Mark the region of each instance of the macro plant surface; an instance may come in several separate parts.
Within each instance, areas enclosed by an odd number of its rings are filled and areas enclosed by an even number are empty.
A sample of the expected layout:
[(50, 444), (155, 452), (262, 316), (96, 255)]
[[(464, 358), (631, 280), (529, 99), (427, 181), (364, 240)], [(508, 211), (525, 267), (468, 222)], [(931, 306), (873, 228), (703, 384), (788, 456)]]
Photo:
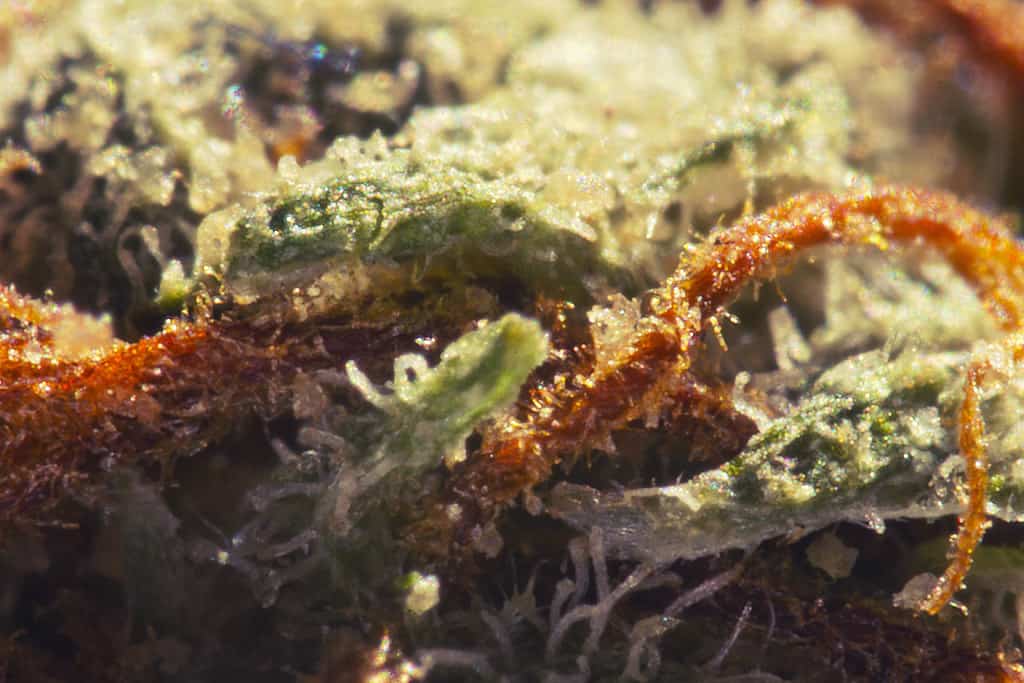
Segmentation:
[[(860, 2), (861, 13), (791, 0), (726, 2), (711, 10), (688, 3), (521, 3), (307, 3), (294, 12), (260, 0), (151, 3), (85, 0), (0, 9), (0, 129), (0, 246), (0, 467), (4, 675), (61, 681), (73, 665), (96, 680), (475, 680), (1022, 680), (1021, 542), (1024, 256), (1013, 219), (990, 208), (1021, 199), (1012, 185), (1021, 64), (1011, 33), (1024, 25), (1012, 5), (918, 1), (912, 20)], [(975, 70), (950, 79), (949, 53)], [(947, 54), (923, 42), (936, 33), (950, 41)]]

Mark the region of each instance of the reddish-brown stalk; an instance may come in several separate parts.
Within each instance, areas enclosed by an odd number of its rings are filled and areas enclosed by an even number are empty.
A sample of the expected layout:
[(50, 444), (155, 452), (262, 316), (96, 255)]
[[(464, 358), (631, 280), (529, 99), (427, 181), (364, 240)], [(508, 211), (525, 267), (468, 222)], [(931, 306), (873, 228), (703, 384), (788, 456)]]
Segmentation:
[[(703, 333), (749, 282), (773, 278), (779, 268), (803, 250), (824, 245), (869, 245), (885, 250), (891, 242), (928, 245), (939, 252), (977, 291), (986, 306), (1006, 331), (1020, 331), (1024, 317), (1024, 250), (998, 221), (945, 193), (896, 186), (836, 195), (815, 193), (797, 196), (761, 214), (744, 218), (732, 227), (715, 234), (693, 253), (685, 254), (677, 271), (647, 298), (647, 312), (614, 359), (573, 370), (531, 390), (522, 415), (504, 420), (487, 433), (481, 451), (453, 480), (452, 490), (479, 510), (476, 521), (548, 476), (560, 458), (609, 444), (609, 435), (635, 419), (660, 415), (675, 395), (701, 397), (702, 393), (684, 389), (697, 383), (689, 371)], [(967, 469), (968, 501), (955, 541), (956, 556), (926, 606), (932, 612), (939, 610), (961, 583), (986, 525), (987, 463), (981, 440), (983, 425), (974, 398), (979, 371), (971, 371), (961, 414), (961, 446)]]

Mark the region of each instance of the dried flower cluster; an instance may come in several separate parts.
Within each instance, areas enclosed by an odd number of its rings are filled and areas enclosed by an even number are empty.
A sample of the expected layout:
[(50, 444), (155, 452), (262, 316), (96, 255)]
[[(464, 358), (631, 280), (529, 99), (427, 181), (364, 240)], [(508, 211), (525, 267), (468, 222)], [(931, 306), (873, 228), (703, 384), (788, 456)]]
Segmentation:
[[(1011, 3), (917, 0), (906, 14), (881, 2), (778, 0), (702, 4), (551, 1), (504, 5), (466, 0), (421, 8), (414, 3), (310, 0), (292, 17), (270, 0), (169, 1), (64, 0), (0, 13), (0, 135), (0, 348), (0, 546), (0, 617), (30, 634), (0, 638), (0, 673), (57, 666), (47, 638), (69, 636), (102, 678), (130, 679), (135, 664), (108, 655), (128, 647), (153, 670), (216, 677), (216, 660), (254, 671), (253, 646), (294, 662), (314, 646), (322, 663), (316, 680), (419, 680), (455, 672), (471, 677), (547, 680), (729, 678), (749, 670), (800, 678), (776, 653), (803, 647), (824, 670), (862, 678), (921, 674), (933, 658), (938, 676), (1024, 681), (1013, 645), (1024, 646), (1024, 558), (1002, 541), (1024, 517), (1024, 431), (1017, 416), (1024, 405), (1024, 251), (1010, 220), (987, 212), (1013, 165), (989, 149), (1015, 130), (1005, 77), (1024, 82), (1024, 12)], [(962, 96), (934, 44), (923, 61), (907, 53), (937, 35), (985, 69), (985, 91), (949, 115), (924, 112), (932, 99)], [(900, 565), (882, 579), (871, 576), (872, 557), (908, 518)], [(43, 609), (27, 583), (73, 581), (80, 600)], [(52, 537), (78, 534), (89, 550), (59, 576)], [(260, 632), (238, 656), (220, 641), (240, 621)], [(1009, 127), (971, 138), (960, 125), (978, 112)], [(128, 615), (128, 627), (83, 629), (98, 608)], [(959, 515), (948, 559), (934, 557), (946, 534), (926, 522)], [(851, 5), (905, 39), (899, 43), (828, 3)], [(112, 581), (117, 601), (78, 590), (99, 576)], [(868, 644), (855, 632), (866, 624), (896, 641)], [(957, 597), (969, 605), (963, 616), (944, 608)], [(225, 595), (222, 608), (192, 595)]]
[[(500, 506), (548, 477), (554, 463), (609, 443), (610, 434), (635, 420), (658, 421), (667, 408), (701, 422), (732, 410), (727, 401), (689, 372), (703, 335), (724, 314), (726, 306), (749, 282), (771, 278), (797, 254), (820, 245), (874, 246), (885, 250), (890, 243), (923, 243), (939, 251), (976, 290), (1007, 333), (1000, 361), (991, 353), (973, 361), (967, 369), (960, 419), (960, 448), (966, 462), (968, 502), (955, 543), (956, 557), (923, 608), (935, 613), (946, 604), (963, 581), (986, 526), (987, 468), (978, 393), (984, 380), (994, 369), (1005, 373), (1024, 353), (1020, 334), (1024, 311), (1024, 252), (1004, 226), (946, 194), (903, 188), (881, 188), (844, 195), (802, 195), (711, 236), (696, 252), (684, 256), (679, 271), (646, 297), (647, 314), (635, 321), (633, 336), (599, 364), (595, 353), (579, 350), (587, 365), (565, 371), (529, 391), (524, 416), (501, 421), (488, 430), (481, 451), (454, 479), (453, 490), (482, 508)], [(180, 426), (191, 413), (206, 417), (239, 411), (240, 388), (257, 379), (255, 402), (270, 400), (267, 393), (285, 370), (297, 371), (287, 343), (260, 343), (214, 323), (171, 322), (163, 332), (134, 344), (112, 343), (110, 349), (74, 348), (83, 341), (72, 313), (21, 298), (8, 288), (3, 294), (5, 362), (3, 368), (4, 516), (26, 515), (32, 504), (50, 499), (54, 484), (66, 485), (105, 458), (128, 452), (154, 453), (168, 448), (167, 441), (198, 429)], [(205, 385), (194, 381), (199, 369), (213, 381)]]

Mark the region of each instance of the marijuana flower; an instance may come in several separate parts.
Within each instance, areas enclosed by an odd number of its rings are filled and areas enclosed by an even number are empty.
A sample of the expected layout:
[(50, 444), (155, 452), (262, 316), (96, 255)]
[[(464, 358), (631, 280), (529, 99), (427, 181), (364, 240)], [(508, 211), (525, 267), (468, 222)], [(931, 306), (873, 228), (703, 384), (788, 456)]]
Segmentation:
[(1012, 209), (1020, 206), (1024, 12), (1011, 1), (913, 0), (901, 14), (885, 3), (794, 0), (535, 1), (273, 0), (33, 0), (0, 5), (0, 681), (259, 681), (1024, 681), (1024, 373), (1024, 253)]

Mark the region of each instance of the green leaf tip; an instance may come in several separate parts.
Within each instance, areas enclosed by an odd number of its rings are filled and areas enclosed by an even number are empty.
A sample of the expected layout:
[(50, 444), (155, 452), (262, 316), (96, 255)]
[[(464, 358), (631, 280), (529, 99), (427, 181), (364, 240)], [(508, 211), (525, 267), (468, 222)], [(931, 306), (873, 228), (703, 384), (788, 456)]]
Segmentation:
[(477, 423), (510, 405), (516, 398), (529, 373), (544, 360), (548, 352), (547, 336), (537, 322), (517, 314), (509, 314), (464, 335), (445, 348), (437, 365), (431, 369), (422, 355), (406, 353), (395, 360), (391, 392), (382, 394), (351, 361), (345, 365), (349, 379), (374, 406), (388, 414), (394, 428), (392, 442), (409, 438), (408, 447), (420, 450), (430, 450), (430, 444), (446, 452), (461, 447), (461, 443)]
[(383, 504), (394, 505), (396, 496), (412, 501), (422, 493), (419, 489), (421, 475), (443, 461), (450, 466), (466, 458), (465, 440), (479, 423), (505, 409), (514, 402), (530, 373), (547, 357), (549, 346), (547, 335), (536, 321), (513, 313), (465, 334), (445, 348), (437, 365), (431, 368), (424, 357), (417, 354), (404, 354), (394, 361), (394, 377), (388, 390), (382, 391), (351, 361), (345, 365), (349, 381), (371, 404), (384, 413), (380, 432), (385, 435), (369, 458), (341, 471), (332, 486), (333, 498), (328, 526), (336, 536), (346, 536), (370, 508)]

